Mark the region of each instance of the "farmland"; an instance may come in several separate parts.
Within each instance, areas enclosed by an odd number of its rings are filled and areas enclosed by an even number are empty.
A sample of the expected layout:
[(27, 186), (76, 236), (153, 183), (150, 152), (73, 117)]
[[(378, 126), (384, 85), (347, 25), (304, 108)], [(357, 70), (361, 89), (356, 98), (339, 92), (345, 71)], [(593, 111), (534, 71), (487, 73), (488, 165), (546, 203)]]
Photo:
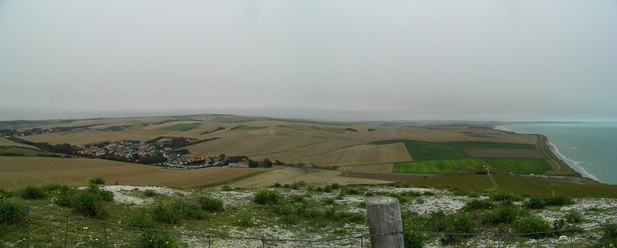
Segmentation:
[[(294, 167), (276, 167), (272, 169), (250, 169), (210, 168), (184, 172), (127, 163), (77, 158), (44, 158), (33, 150), (27, 150), (15, 146), (28, 146), (0, 138), (0, 144), (7, 153), (21, 152), (26, 157), (1, 157), (3, 164), (10, 162), (9, 168), (19, 171), (18, 166), (32, 167), (41, 166), (41, 176), (26, 173), (22, 183), (35, 183), (50, 180), (66, 179), (76, 183), (89, 176), (102, 175), (112, 181), (119, 180), (138, 185), (156, 185), (180, 187), (205, 187), (229, 182), (238, 187), (255, 187), (268, 185), (275, 181), (288, 182), (302, 180), (316, 185), (335, 182), (341, 184), (368, 184), (405, 181), (409, 178), (422, 179), (433, 174), (444, 175), (463, 169), (484, 166), (497, 170), (519, 174), (566, 174), (579, 177), (562, 162), (550, 156), (550, 151), (539, 149), (547, 142), (541, 136), (518, 134), (480, 127), (432, 127), (397, 124), (325, 122), (225, 115), (182, 116), (96, 119), (87, 120), (27, 122), (24, 126), (4, 126), (22, 131), (33, 128), (86, 127), (82, 129), (19, 136), (24, 140), (54, 144), (70, 144), (78, 147), (106, 142), (118, 142), (123, 140), (146, 141), (160, 137), (193, 139), (199, 142), (180, 147), (187, 152), (186, 157), (246, 156), (254, 160), (280, 161)], [(12, 187), (5, 175), (0, 187)], [(392, 172), (399, 174), (410, 174), (409, 177), (397, 175), (389, 176)], [(16, 179), (22, 176), (12, 174)], [(319, 170), (325, 168), (338, 170)], [(425, 175), (415, 177), (411, 174)]]

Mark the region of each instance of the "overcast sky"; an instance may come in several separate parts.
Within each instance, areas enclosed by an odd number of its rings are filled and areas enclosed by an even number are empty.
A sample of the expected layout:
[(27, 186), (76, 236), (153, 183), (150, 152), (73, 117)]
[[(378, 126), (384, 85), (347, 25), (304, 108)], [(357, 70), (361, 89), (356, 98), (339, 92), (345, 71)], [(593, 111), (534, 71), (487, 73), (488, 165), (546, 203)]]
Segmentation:
[(464, 1), (437, 0), (417, 1), (306, 0), (298, 1), (155, 1), (151, 0), (67, 1), (0, 0), (0, 120), (101, 117), (219, 113), (260, 116), (340, 120), (408, 120), (431, 119), (488, 120), (617, 120), (617, 1), (592, 0)]

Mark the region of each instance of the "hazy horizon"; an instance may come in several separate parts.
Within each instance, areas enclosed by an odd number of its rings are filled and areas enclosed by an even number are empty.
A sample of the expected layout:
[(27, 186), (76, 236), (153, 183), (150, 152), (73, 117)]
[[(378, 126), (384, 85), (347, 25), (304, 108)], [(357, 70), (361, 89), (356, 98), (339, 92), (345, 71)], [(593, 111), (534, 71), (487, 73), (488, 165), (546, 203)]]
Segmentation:
[(25, 1), (0, 1), (0, 121), (207, 114), (211, 113), (337, 121), (410, 120), (484, 120), (617, 121), (617, 66), (617, 1), (453, 1), (254, 1), (116, 1)]

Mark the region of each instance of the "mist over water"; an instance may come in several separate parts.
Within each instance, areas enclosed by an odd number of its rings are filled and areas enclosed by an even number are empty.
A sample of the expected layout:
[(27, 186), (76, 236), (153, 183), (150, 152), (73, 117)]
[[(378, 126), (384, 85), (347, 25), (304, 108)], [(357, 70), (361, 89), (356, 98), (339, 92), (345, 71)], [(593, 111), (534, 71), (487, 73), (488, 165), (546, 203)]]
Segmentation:
[(531, 124), (515, 124), (502, 126), (503, 129), (519, 133), (530, 134), (541, 134), (547, 136), (549, 141), (556, 149), (557, 155), (561, 156), (563, 160), (573, 168), (585, 176), (603, 183), (612, 184), (617, 184), (617, 154), (615, 150), (617, 146), (617, 123), (612, 122), (610, 123), (553, 123)]

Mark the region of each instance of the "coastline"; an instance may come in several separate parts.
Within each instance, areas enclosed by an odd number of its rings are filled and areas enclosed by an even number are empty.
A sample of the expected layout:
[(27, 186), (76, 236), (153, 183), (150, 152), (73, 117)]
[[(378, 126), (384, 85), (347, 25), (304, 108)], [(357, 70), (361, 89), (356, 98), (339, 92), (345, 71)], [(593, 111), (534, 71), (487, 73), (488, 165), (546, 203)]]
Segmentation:
[(561, 170), (561, 166), (567, 166), (569, 169), (578, 174), (578, 176), (582, 177), (601, 183), (598, 178), (597, 178), (579, 165), (583, 161), (577, 161), (569, 158), (564, 155), (559, 151), (558, 147), (551, 143), (549, 139), (545, 135), (539, 134), (528, 134), (518, 133), (514, 131), (510, 130), (503, 126), (495, 126), (494, 129), (497, 130), (519, 134), (528, 135), (536, 135), (538, 138), (538, 145), (543, 153), (552, 161), (560, 167), (555, 170), (555, 172), (559, 172)]

